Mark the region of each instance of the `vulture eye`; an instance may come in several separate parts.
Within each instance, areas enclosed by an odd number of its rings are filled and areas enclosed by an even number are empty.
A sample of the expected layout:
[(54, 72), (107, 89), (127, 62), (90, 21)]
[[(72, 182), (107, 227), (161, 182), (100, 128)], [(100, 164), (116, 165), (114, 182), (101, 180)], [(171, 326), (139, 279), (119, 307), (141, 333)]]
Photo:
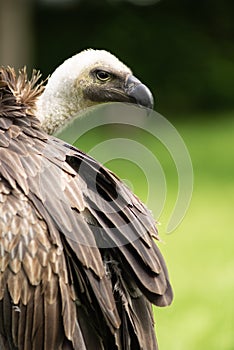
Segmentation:
[(107, 72), (102, 70), (98, 70), (97, 72), (96, 70), (96, 75), (99, 80), (103, 82), (109, 80), (111, 78), (111, 74)]

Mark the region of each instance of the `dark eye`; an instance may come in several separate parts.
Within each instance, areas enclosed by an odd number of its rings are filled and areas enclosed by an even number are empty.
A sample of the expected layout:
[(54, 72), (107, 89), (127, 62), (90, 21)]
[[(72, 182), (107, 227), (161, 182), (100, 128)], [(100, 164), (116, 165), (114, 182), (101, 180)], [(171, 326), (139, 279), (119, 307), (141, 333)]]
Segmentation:
[(99, 80), (104, 82), (105, 81), (109, 80), (111, 78), (111, 74), (107, 72), (102, 70), (98, 70), (96, 73), (96, 75)]

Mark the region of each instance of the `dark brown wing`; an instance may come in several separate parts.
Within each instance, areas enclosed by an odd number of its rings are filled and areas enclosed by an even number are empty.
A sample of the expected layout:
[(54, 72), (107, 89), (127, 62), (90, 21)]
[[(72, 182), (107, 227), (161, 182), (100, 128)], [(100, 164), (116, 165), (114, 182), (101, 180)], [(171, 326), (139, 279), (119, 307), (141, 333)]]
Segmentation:
[(1, 176), (0, 191), (0, 343), (4, 349), (88, 349), (127, 349), (157, 349), (151, 306), (151, 302), (162, 306), (171, 303), (172, 294), (164, 261), (152, 237), (157, 235), (154, 220), (143, 204), (110, 172), (85, 154), (59, 140), (47, 136), (41, 131), (37, 120), (32, 115), (31, 104), (26, 104), (27, 98), (17, 100), (13, 82), (7, 85), (7, 81), (14, 82), (11, 72), (0, 71), (0, 92), (1, 96), (0, 113), (0, 172)]
[(152, 215), (145, 206), (115, 175), (91, 158), (67, 145), (71, 150), (70, 154), (65, 158), (71, 166), (85, 182), (87, 186), (83, 191), (87, 209), (92, 218), (93, 225), (91, 227), (94, 233), (97, 243), (100, 248), (112, 248), (123, 261), (124, 271), (129, 269), (128, 274), (134, 276), (134, 280), (151, 302), (159, 306), (164, 306), (170, 304), (172, 297), (167, 270), (162, 256), (152, 237), (158, 239), (158, 233)]

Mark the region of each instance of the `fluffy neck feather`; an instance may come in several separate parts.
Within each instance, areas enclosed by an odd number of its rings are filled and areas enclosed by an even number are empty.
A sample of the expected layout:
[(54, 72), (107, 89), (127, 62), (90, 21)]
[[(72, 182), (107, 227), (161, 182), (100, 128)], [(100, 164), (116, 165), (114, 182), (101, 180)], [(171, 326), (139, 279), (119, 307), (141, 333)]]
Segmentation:
[(56, 69), (50, 78), (48, 82), (44, 92), (38, 100), (37, 105), (37, 115), (41, 122), (44, 130), (50, 134), (51, 134), (59, 127), (68, 119), (72, 118), (81, 108), (80, 103), (79, 92), (77, 89), (76, 82), (75, 78), (70, 73), (73, 72), (72, 63), (72, 59), (69, 59)]
[(40, 120), (43, 128), (47, 133), (52, 134), (58, 128), (64, 124), (67, 120), (72, 118), (81, 110), (79, 94), (77, 90), (73, 81), (69, 81), (65, 78), (62, 85), (60, 81), (57, 85), (54, 79), (50, 79), (46, 88), (44, 92), (39, 99), (37, 103), (37, 116)]

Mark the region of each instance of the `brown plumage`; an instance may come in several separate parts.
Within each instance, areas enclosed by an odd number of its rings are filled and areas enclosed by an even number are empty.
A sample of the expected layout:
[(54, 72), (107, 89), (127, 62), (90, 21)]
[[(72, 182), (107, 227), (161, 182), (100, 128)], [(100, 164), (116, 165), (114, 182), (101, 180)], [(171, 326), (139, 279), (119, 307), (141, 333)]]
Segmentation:
[(165, 263), (153, 239), (158, 236), (154, 220), (147, 209), (115, 175), (87, 155), (73, 147), (45, 133), (34, 115), (35, 101), (42, 91), (44, 86), (36, 84), (40, 76), (34, 72), (32, 79), (28, 82), (25, 70), (21, 71), (17, 78), (13, 69), (0, 69), (0, 251), (0, 349), (37, 350), (65, 349), (76, 350), (120, 350), (157, 349), (151, 303), (161, 306), (171, 304), (172, 294)]

